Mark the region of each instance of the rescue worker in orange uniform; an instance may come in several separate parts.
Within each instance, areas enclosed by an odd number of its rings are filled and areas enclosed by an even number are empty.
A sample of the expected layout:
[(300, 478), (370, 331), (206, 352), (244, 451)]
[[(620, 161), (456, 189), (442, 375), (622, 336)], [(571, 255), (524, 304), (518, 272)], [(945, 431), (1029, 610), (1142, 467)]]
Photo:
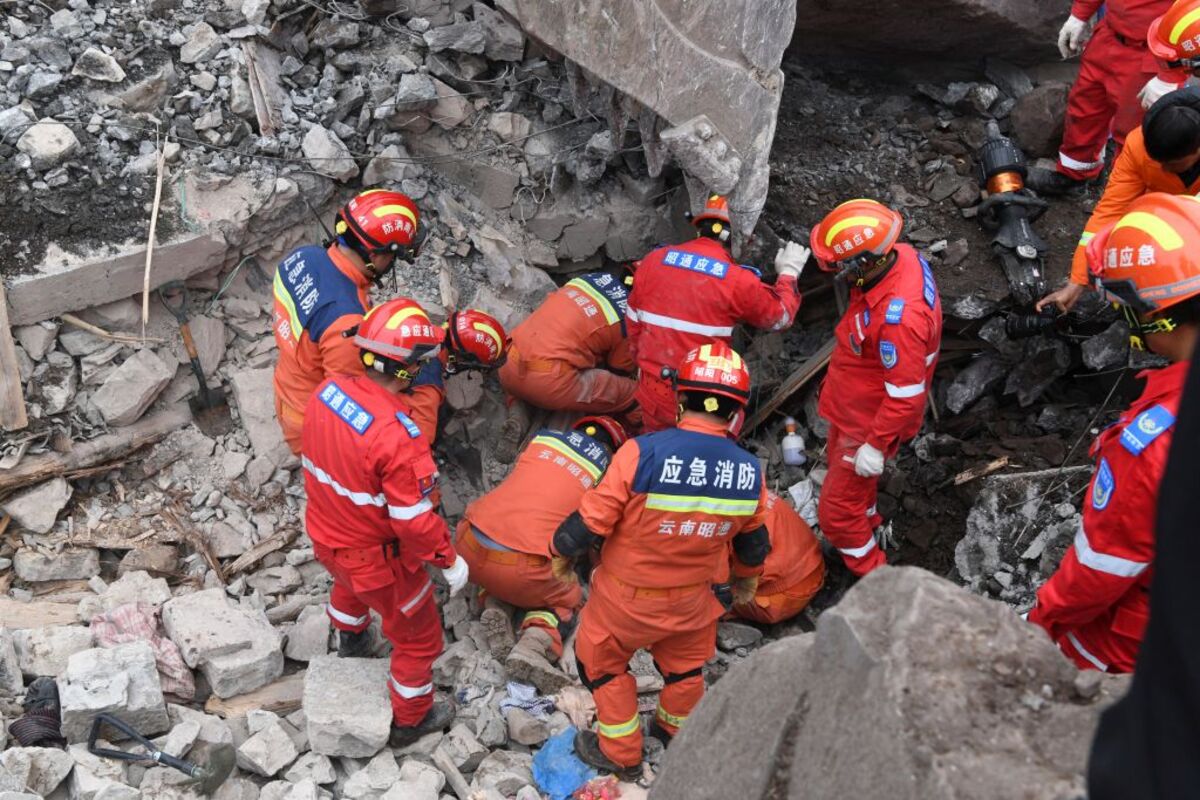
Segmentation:
[(674, 377), (678, 422), (675, 428), (637, 437), (618, 450), (602, 481), (584, 495), (579, 510), (565, 519), (553, 538), (551, 554), (561, 557), (554, 565), (560, 575), (570, 575), (568, 559), (578, 558), (597, 542), (602, 542), (601, 562), (591, 575), (591, 593), (581, 613), (575, 646), (581, 680), (592, 691), (597, 706), (598, 732), (581, 731), (574, 742), (577, 755), (590, 765), (631, 780), (641, 773), (643, 737), (634, 678), (628, 671), (629, 660), (639, 648), (649, 649), (664, 680), (652, 733), (672, 737), (704, 694), (703, 665), (714, 653), (717, 621), (725, 611), (710, 588), (733, 553), (732, 592), (736, 603), (750, 602), (770, 548), (766, 527), (766, 490), (758, 459), (725, 435), (732, 419), (748, 402), (751, 378), (740, 356), (724, 343), (716, 342), (693, 349), (682, 361)]
[(415, 204), (402, 193), (373, 189), (358, 194), (339, 211), (335, 220), (336, 240), (326, 246), (302, 246), (281, 261), (274, 278), (274, 333), (279, 353), (274, 375), (276, 414), (289, 447), (299, 454), (304, 411), (315, 388), (331, 374), (362, 374), (358, 349), (345, 334), (360, 323), (369, 304), (368, 287), (393, 269), (396, 258), (413, 261), (425, 236)]
[(389, 685), (393, 715), (391, 746), (403, 746), (427, 733), (447, 728), (454, 716), (451, 704), (433, 698), (432, 664), (443, 649), (442, 627), (425, 563), (440, 568), (453, 594), (465, 587), (468, 576), (467, 562), (457, 555), (444, 520), (435, 511), (430, 498), (439, 478), (428, 440), (412, 419), (402, 393), (423, 362), (436, 358), (444, 335), (413, 300), (397, 299), (378, 305), (367, 314), (353, 339), (366, 374), (338, 374), (320, 384), (308, 402), (302, 437), (302, 459), (307, 497), (306, 526), (317, 559), (334, 577), (327, 612), (339, 634), (339, 656), (360, 657), (370, 653), (370, 610), (382, 616), (382, 631), (392, 645)]
[[(1063, 136), (1056, 170), (1031, 168), (1026, 183), (1041, 193), (1058, 194), (1099, 176), (1104, 166), (1104, 154), (1110, 136), (1116, 143), (1118, 155), (1128, 134), (1141, 123), (1143, 111), (1159, 98), (1182, 85), (1188, 75), (1157, 64), (1147, 45), (1148, 29), (1154, 19), (1168, 10), (1171, 0), (1073, 0), (1069, 17), (1060, 30), (1058, 46), (1064, 60), (1082, 51), (1079, 71), (1068, 96)], [(1106, 10), (1084, 47), (1088, 22), (1103, 6)]]
[(692, 220), (699, 233), (691, 242), (658, 248), (642, 258), (636, 265), (636, 277), (628, 302), (627, 324), (631, 351), (639, 371), (636, 398), (642, 410), (643, 431), (652, 432), (673, 426), (676, 418), (676, 395), (670, 383), (661, 376), (663, 368), (674, 369), (691, 349), (715, 340), (729, 345), (735, 324), (742, 323), (774, 331), (786, 329), (793, 323), (801, 301), (797, 281), (810, 252), (805, 248), (789, 241), (774, 259), (778, 278), (773, 286), (762, 283), (757, 269), (735, 263), (727, 246), (732, 234), (726, 197), (714, 195), (709, 198), (703, 211)]
[(469, 505), (458, 527), (456, 547), (467, 561), (474, 583), (489, 595), (523, 610), (520, 639), (504, 663), (510, 678), (535, 685), (544, 694), (552, 694), (572, 681), (554, 666), (563, 653), (563, 639), (577, 622), (576, 614), (584, 599), (579, 583), (563, 583), (552, 572), (548, 551), (555, 531), (570, 514), (578, 510), (582, 494), (595, 485), (607, 469), (613, 452), (628, 439), (620, 424), (608, 417), (583, 417), (566, 432), (542, 430), (536, 434), (501, 484)]
[(836, 344), (819, 398), (819, 414), (831, 423), (827, 449), (829, 470), (818, 502), (820, 528), (853, 574), (862, 576), (887, 562), (872, 533), (884, 520), (876, 511), (877, 484), (887, 459), (920, 430), (940, 347), (943, 314), (932, 269), (912, 246), (899, 242), (904, 222), (898, 213), (874, 200), (858, 199), (841, 204), (812, 229), (810, 245), (820, 267), (851, 283), (849, 307), (835, 328)]
[[(1166, 192), (1174, 194), (1194, 194), (1200, 191), (1200, 88), (1188, 87), (1167, 95), (1147, 112), (1141, 127), (1131, 132), (1120, 155), (1116, 160), (1103, 193), (1086, 224), (1074, 254), (1068, 283), (1040, 300), (1037, 305), (1038, 311), (1052, 303), (1065, 313), (1073, 307), (1089, 284), (1086, 248), (1097, 232), (1119, 220), (1137, 199), (1151, 192)], [(1198, 18), (1188, 30), (1200, 37), (1200, 12)]]
[(539, 307), (512, 331), (513, 344), (508, 360), (498, 374), (505, 393), (539, 408), (555, 411), (575, 411), (595, 415), (620, 414), (632, 410), (637, 383), (633, 377), (634, 367), (626, 336), (626, 312), (629, 290), (620, 278), (604, 271), (578, 276), (547, 297)]
[[(812, 530), (787, 501), (768, 490), (766, 503), (767, 515), (765, 523), (768, 532), (771, 549), (763, 566), (763, 570), (754, 597), (750, 602), (732, 604), (732, 598), (728, 598), (732, 614), (743, 619), (764, 624), (775, 624), (794, 617), (802, 611), (823, 586), (825, 574), (825, 566), (820, 544)], [(728, 585), (723, 582), (717, 596), (725, 602)]]
[(1129, 322), (1136, 348), (1146, 347), (1171, 361), (1169, 366), (1139, 374), (1147, 382), (1141, 396), (1095, 442), (1091, 451), (1098, 464), (1084, 501), (1081, 525), (1057, 570), (1038, 591), (1036, 604), (1027, 619), (1043, 627), (1077, 667), (1117, 673), (1133, 672), (1150, 611), (1149, 592), (1153, 572), (1157, 503), (1188, 369), (1200, 329), (1200, 202), (1195, 197), (1152, 193), (1134, 202), (1125, 216), (1094, 238), (1088, 250), (1092, 270), (1107, 298), (1118, 301)]

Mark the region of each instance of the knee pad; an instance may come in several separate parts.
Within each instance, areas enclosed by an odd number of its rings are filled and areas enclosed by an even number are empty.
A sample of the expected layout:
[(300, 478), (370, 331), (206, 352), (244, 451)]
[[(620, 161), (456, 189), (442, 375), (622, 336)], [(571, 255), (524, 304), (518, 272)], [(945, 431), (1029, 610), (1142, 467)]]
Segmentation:
[(661, 665), (655, 660), (654, 665), (662, 676), (664, 681), (664, 685), (669, 685), (683, 681), (691, 678), (703, 676), (703, 666), (699, 667), (680, 673), (670, 673), (663, 669)]
[(593, 692), (619, 676), (615, 674), (611, 674), (600, 676), (594, 679), (590, 678), (583, 664), (576, 655), (576, 664), (581, 682), (589, 691)]

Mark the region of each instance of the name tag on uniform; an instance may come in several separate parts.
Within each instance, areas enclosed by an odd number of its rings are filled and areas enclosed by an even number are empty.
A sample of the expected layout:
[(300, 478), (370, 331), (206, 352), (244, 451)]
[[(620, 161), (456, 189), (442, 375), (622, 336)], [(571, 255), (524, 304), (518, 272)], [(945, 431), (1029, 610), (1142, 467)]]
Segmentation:
[(722, 261), (701, 256), (684, 251), (674, 250), (668, 250), (663, 259), (663, 263), (673, 267), (684, 269), (708, 275), (722, 280), (728, 273), (729, 265)]
[(901, 322), (905, 304), (904, 298), (893, 298), (888, 304), (885, 316), (885, 321), (890, 324), (898, 324)]
[(396, 412), (396, 418), (405, 428), (411, 438), (416, 439), (422, 434), (419, 428), (413, 420), (402, 412)]
[(373, 422), (374, 417), (363, 409), (335, 383), (331, 383), (320, 393), (320, 399), (339, 419), (350, 427), (359, 435), (363, 435)]

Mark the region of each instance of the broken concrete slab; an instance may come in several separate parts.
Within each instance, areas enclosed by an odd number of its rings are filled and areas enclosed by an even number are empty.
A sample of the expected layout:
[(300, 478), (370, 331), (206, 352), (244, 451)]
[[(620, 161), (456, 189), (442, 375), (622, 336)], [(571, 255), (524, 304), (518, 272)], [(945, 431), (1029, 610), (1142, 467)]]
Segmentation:
[(16, 630), (12, 632), (13, 644), (21, 671), (26, 677), (33, 678), (45, 676), (53, 677), (65, 672), (71, 655), (94, 647), (92, 632), (87, 627), (71, 625)]
[(175, 375), (175, 366), (169, 366), (148, 347), (136, 352), (122, 363), (104, 382), (92, 396), (91, 401), (109, 425), (122, 426), (131, 424), (140, 418)]
[(1, 507), (20, 526), (35, 533), (47, 533), (52, 530), (59, 514), (69, 501), (73, 491), (71, 486), (64, 478), (58, 477), (16, 494), (6, 500)]
[(327, 654), (311, 660), (305, 677), (303, 707), (307, 721), (307, 730), (312, 751), (323, 755), (362, 758), (373, 756), (386, 744), (390, 731), (392, 715), (388, 686), (390, 675), (387, 659), (349, 659)]
[(57, 553), (50, 553), (31, 548), (24, 548), (16, 553), (13, 559), (13, 565), (16, 575), (24, 581), (32, 583), (67, 580), (83, 580), (98, 575), (100, 571), (99, 551), (91, 548), (67, 548)]
[(74, 761), (69, 753), (59, 749), (50, 747), (13, 747), (0, 754), (0, 781), (6, 783), (14, 778), (24, 788), (38, 796), (47, 796), (54, 792), (65, 779), (74, 766)]
[(16, 143), (17, 149), (30, 157), (34, 170), (44, 170), (52, 168), (73, 154), (79, 148), (79, 142), (73, 131), (68, 126), (48, 117), (40, 120), (35, 124), (27, 128)]
[(171, 599), (171, 591), (165, 579), (160, 577), (154, 577), (143, 571), (132, 571), (120, 576), (99, 594), (93, 597), (85, 597), (80, 600), (78, 612), (81, 621), (88, 622), (96, 615), (106, 613), (126, 604), (135, 603), (156, 608)]
[(241, 419), (256, 455), (269, 460), (276, 467), (288, 467), (297, 463), (297, 459), (285, 442), (275, 415), (273, 377), (273, 370), (268, 368), (242, 370), (232, 373), (229, 379)]
[(35, 361), (41, 361), (54, 346), (60, 325), (55, 321), (44, 321), (34, 325), (14, 327), (12, 333), (29, 357)]
[(13, 632), (6, 628), (0, 628), (0, 691), (7, 695), (15, 697), (21, 696), (24, 690), (24, 683), (19, 661), (15, 650)]
[(170, 724), (159, 680), (154, 651), (147, 642), (134, 642), (107, 649), (97, 648), (83, 651), (70, 656), (66, 670), (57, 679), (62, 707), (62, 732), (69, 742), (85, 741), (95, 713), (114, 711), (144, 735), (152, 736), (167, 730)]
[(348, 180), (359, 174), (359, 169), (347, 147), (336, 133), (319, 125), (313, 125), (304, 136), (301, 147), (305, 157), (313, 168), (320, 173), (342, 181)]
[(324, 608), (319, 605), (310, 605), (301, 611), (296, 622), (285, 630), (286, 638), (285, 654), (290, 660), (309, 661), (328, 654), (331, 627)]
[(178, 645), (185, 662), (191, 668), (200, 670), (208, 680), (215, 695), (222, 698), (230, 698), (262, 687), (279, 677), (283, 670), (283, 657), (280, 636), (271, 625), (263, 611), (235, 606), (219, 587), (174, 598), (163, 606), (162, 621), (168, 637)]
[[(51, 247), (43, 261), (29, 272), (12, 276), (7, 291), (11, 325), (26, 325), (96, 305), (130, 297), (141, 292), (145, 267), (145, 244), (141, 242), (117, 247), (115, 251), (84, 256), (70, 254)], [(156, 285), (171, 280), (182, 280), (220, 265), (225, 261), (226, 247), (220, 233), (207, 232), (200, 234), (184, 235), (176, 239), (155, 244), (153, 276)]]
[(71, 71), (72, 76), (83, 77), (93, 81), (111, 83), (119, 83), (125, 80), (126, 73), (114, 57), (96, 47), (92, 46), (87, 48), (77, 59)]
[(278, 721), (273, 721), (264, 726), (237, 748), (236, 755), (238, 767), (252, 773), (269, 778), (274, 776), (294, 761), (299, 754), (295, 744)]
[(390, 750), (384, 750), (373, 757), (363, 768), (351, 775), (343, 787), (342, 796), (348, 800), (374, 800), (400, 780), (400, 770), (395, 758)]

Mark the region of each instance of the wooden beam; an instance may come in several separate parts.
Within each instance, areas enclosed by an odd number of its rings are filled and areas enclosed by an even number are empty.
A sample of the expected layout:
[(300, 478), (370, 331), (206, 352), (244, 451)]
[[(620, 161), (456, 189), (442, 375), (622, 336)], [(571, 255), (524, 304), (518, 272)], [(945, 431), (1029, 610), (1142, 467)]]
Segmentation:
[(770, 399), (760, 405), (743, 427), (741, 435), (743, 438), (756, 429), (790, 397), (815, 377), (828, 363), (835, 347), (835, 339), (830, 338), (827, 342), (792, 372)]
[(223, 700), (213, 694), (205, 704), (204, 712), (226, 718), (244, 716), (253, 710), (266, 710), (281, 715), (285, 715), (301, 708), (302, 701), (305, 672), (299, 672), (282, 678), (251, 692)]
[(77, 612), (78, 604), (46, 601), (21, 602), (5, 596), (0, 596), (0, 627), (12, 629), (24, 629), (73, 624), (80, 622)]
[(24, 458), (12, 469), (0, 471), (0, 497), (23, 487), (44, 481), (70, 471), (82, 469), (124, 457), (144, 446), (160, 440), (168, 434), (187, 425), (191, 420), (191, 413), (186, 404), (179, 404), (144, 418), (129, 426), (115, 429), (109, 433), (88, 441), (75, 444), (70, 452), (63, 454), (52, 452)]
[(0, 281), (0, 428), (7, 431), (15, 431), (27, 427), (28, 423), (14, 341), (11, 333), (6, 294), (2, 279)]

